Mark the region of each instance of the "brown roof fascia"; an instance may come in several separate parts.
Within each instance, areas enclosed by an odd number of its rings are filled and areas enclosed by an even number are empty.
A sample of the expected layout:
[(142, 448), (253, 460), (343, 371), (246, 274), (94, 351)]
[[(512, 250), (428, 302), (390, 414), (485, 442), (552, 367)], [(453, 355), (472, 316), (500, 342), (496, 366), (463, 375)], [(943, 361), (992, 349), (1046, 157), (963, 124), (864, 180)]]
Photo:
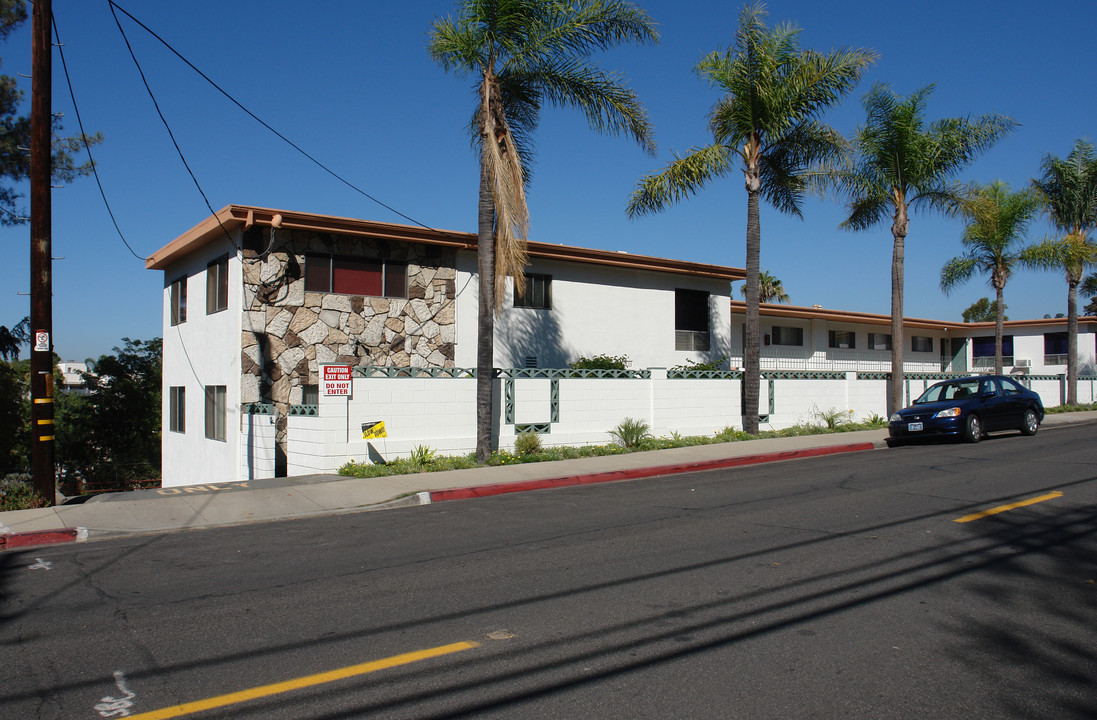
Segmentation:
[[(238, 205), (229, 205), (181, 235), (146, 259), (147, 269), (162, 270), (174, 261), (243, 225), (257, 224), (270, 226), (275, 215), (282, 215), (281, 228), (367, 236), (392, 240), (446, 246), (462, 250), (476, 251), (477, 238), (476, 234), (428, 229), (420, 227)], [(712, 278), (732, 281), (745, 279), (745, 270), (728, 267), (547, 243), (528, 242), (528, 255), (532, 258), (559, 260), (632, 269)]]
[[(880, 325), (890, 325), (891, 316), (868, 313), (776, 304), (761, 304), (759, 314), (769, 317), (782, 317)], [(987, 330), (994, 332), (995, 322), (968, 323), (905, 317), (903, 321), (904, 326), (919, 329), (939, 329), (947, 331), (976, 330)], [(1067, 318), (1043, 318), (1028, 320), (1011, 320), (1004, 323), (1005, 328), (1038, 327), (1065, 327)], [(743, 301), (731, 300), (731, 311), (735, 314), (745, 314), (745, 305)], [(1079, 326), (1097, 321), (1097, 316), (1079, 317)]]
[[(772, 304), (762, 304), (759, 309), (762, 316), (825, 320), (835, 322), (856, 323), (889, 326), (891, 321), (890, 315), (884, 315), (851, 311), (832, 310), (820, 308)], [(919, 329), (953, 330), (971, 326), (968, 324), (919, 318), (904, 317), (903, 322), (904, 326)], [(745, 302), (732, 300), (732, 313), (745, 314)]]

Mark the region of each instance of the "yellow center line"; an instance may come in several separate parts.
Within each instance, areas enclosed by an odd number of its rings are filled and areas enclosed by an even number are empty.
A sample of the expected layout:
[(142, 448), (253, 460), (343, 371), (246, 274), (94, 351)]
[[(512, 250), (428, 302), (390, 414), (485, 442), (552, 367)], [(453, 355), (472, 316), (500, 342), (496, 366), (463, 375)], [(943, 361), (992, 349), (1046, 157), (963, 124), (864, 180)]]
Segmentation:
[(479, 647), (479, 642), (466, 641), (407, 653), (280, 682), (239, 691), (129, 716), (130, 720), (163, 720), (187, 715), (336, 681)]
[(964, 523), (1018, 508), (1061, 497), (1064, 493), (1057, 491), (1046, 494), (1014, 503), (1000, 506), (968, 515), (955, 519), (954, 522), (960, 523)]

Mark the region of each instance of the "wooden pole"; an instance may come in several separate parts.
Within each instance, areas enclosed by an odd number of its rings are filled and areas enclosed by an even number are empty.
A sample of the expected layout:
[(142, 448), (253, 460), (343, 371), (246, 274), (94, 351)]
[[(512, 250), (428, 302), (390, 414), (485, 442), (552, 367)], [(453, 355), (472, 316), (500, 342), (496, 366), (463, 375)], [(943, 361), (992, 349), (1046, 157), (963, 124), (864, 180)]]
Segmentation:
[(51, 87), (52, 81), (51, 0), (36, 0), (33, 4), (31, 135), (30, 166), (31, 249), (30, 316), (32, 335), (31, 358), (31, 420), (32, 470), (35, 489), (53, 505), (56, 497), (56, 478), (54, 454), (54, 402), (52, 324), (52, 253), (51, 230), (52, 134)]

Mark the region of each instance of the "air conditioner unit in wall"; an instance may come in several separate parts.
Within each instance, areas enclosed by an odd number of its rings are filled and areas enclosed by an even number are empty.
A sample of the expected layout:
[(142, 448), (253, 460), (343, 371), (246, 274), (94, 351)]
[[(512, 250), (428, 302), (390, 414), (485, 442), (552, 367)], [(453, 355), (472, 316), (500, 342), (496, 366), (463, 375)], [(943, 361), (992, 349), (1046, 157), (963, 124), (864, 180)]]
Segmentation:
[(1031, 367), (1031, 361), (1028, 359), (1016, 359), (1014, 362), (1014, 367), (1021, 368), (1027, 368)]

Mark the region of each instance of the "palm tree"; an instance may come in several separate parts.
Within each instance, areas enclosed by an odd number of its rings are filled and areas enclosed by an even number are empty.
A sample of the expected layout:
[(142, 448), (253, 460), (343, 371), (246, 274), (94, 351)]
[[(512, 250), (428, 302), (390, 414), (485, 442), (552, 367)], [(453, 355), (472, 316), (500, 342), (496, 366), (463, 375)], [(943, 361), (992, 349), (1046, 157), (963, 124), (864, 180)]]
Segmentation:
[(888, 399), (888, 414), (902, 407), (903, 375), (903, 297), (905, 242), (909, 225), (909, 212), (922, 206), (950, 213), (957, 212), (962, 204), (963, 186), (950, 182), (953, 176), (1010, 132), (1017, 125), (1012, 119), (998, 115), (986, 115), (976, 118), (948, 118), (928, 124), (924, 118), (926, 101), (933, 89), (932, 85), (921, 88), (906, 98), (899, 97), (884, 84), (876, 84), (863, 100), (867, 116), (865, 125), (857, 129), (852, 140), (853, 159), (848, 165), (824, 169), (815, 179), (821, 187), (831, 185), (848, 198), (849, 216), (840, 226), (852, 230), (865, 230), (890, 217), (893, 242), (891, 316), (892, 344), (892, 368)]
[(1003, 374), (1002, 340), (1004, 317), (1004, 288), (1015, 266), (1021, 262), (1023, 249), (1017, 247), (1033, 218), (1039, 213), (1040, 199), (1031, 191), (1011, 192), (1008, 185), (1000, 180), (985, 186), (970, 186), (967, 200), (961, 207), (961, 212), (968, 220), (961, 240), (967, 252), (946, 262), (941, 272), (940, 287), (947, 295), (957, 286), (967, 281), (977, 272), (985, 273), (996, 293), (995, 312), (995, 374)]
[(653, 21), (634, 4), (615, 0), (576, 0), (567, 3), (536, 0), (461, 0), (456, 18), (435, 19), (428, 49), (434, 61), (460, 77), (475, 76), (477, 103), (470, 129), (480, 154), (480, 177), (477, 244), (479, 291), (477, 366), (477, 459), (484, 463), (491, 453), (494, 315), (501, 312), (506, 276), (513, 277), (516, 292), (523, 292), (529, 218), (525, 195), (530, 159), (529, 136), (537, 125), (543, 104), (572, 107), (584, 113), (592, 129), (613, 134), (628, 133), (647, 151), (654, 152), (652, 129), (642, 106), (618, 74), (603, 71), (589, 62), (592, 54), (627, 42), (644, 43), (658, 40)]
[(22, 345), (29, 343), (30, 339), (30, 328), (29, 317), (25, 317), (10, 329), (4, 326), (0, 326), (0, 359), (11, 361), (17, 359)]
[(1083, 296), (1090, 298), (1090, 302), (1084, 307), (1082, 311), (1087, 316), (1097, 316), (1097, 275), (1091, 274), (1080, 284), (1079, 289)]
[(1026, 253), (1026, 259), (1037, 266), (1047, 269), (1064, 269), (1068, 286), (1068, 313), (1067, 404), (1077, 404), (1077, 291), (1087, 267), (1097, 266), (1097, 245), (1089, 241), (1089, 233), (1097, 224), (1097, 158), (1092, 144), (1086, 140), (1078, 139), (1066, 160), (1048, 154), (1042, 162), (1043, 176), (1032, 184), (1041, 197), (1046, 212), (1056, 229), (1064, 233), (1062, 238), (1045, 240)]
[[(790, 299), (788, 295), (784, 290), (782, 282), (777, 278), (766, 271), (762, 270), (759, 274), (759, 299), (760, 303), (789, 303)], [(746, 285), (740, 290), (744, 298), (746, 295)]]
[(713, 144), (693, 148), (683, 157), (676, 156), (664, 170), (641, 179), (626, 208), (630, 217), (659, 211), (699, 191), (709, 180), (733, 172), (738, 159), (744, 174), (747, 199), (744, 355), (744, 430), (755, 434), (758, 429), (759, 376), (760, 231), (759, 198), (764, 197), (776, 210), (800, 217), (805, 184), (800, 174), (812, 164), (837, 154), (842, 142), (837, 132), (818, 121), (817, 117), (855, 87), (865, 67), (877, 57), (873, 51), (842, 49), (826, 55), (798, 48), (799, 29), (789, 24), (767, 29), (765, 5), (755, 4), (742, 8), (734, 44), (724, 52), (714, 52), (700, 59), (695, 71), (724, 94), (710, 112), (709, 129), (713, 136)]

